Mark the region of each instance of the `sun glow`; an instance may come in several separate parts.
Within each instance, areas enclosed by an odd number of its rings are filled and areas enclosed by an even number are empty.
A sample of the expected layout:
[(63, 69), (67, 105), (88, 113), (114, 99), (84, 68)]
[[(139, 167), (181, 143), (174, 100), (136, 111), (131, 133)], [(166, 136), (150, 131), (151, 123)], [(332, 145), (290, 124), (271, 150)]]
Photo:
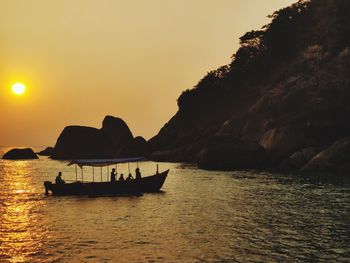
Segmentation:
[(17, 95), (21, 95), (25, 92), (26, 88), (24, 84), (20, 83), (17, 83), (13, 84), (12, 88), (12, 92)]

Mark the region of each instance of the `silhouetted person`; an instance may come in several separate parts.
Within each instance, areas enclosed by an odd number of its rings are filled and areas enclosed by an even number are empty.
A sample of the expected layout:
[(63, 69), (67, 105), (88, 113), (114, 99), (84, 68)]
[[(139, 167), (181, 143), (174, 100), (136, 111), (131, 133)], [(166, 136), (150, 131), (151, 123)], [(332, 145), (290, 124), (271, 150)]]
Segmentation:
[(123, 174), (121, 174), (119, 178), (119, 181), (124, 181), (125, 180)]
[(66, 182), (61, 178), (62, 174), (61, 171), (60, 173), (59, 171), (58, 175), (55, 180), (56, 184), (63, 184)]
[(130, 172), (128, 176), (126, 179), (128, 181), (132, 180), (133, 178)]
[(141, 173), (139, 168), (137, 167), (135, 170), (135, 176), (137, 180), (140, 179), (141, 179)]
[(115, 182), (116, 181), (116, 177), (115, 168), (113, 168), (111, 172), (111, 182)]

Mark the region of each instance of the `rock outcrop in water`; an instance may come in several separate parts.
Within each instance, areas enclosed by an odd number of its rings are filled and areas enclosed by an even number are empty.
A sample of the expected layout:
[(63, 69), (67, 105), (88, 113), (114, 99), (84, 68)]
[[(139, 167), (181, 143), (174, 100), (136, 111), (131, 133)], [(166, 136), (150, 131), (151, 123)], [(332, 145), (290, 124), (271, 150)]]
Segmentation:
[(37, 152), (38, 155), (47, 156), (51, 156), (53, 153), (54, 148), (52, 147), (48, 147), (43, 150), (39, 152)]
[(109, 142), (110, 146), (114, 149), (120, 149), (120, 150), (127, 145), (131, 144), (134, 139), (134, 138), (129, 128), (125, 122), (122, 119), (111, 116), (106, 116), (103, 121), (102, 125), (101, 132), (104, 138)]
[(56, 159), (71, 159), (80, 158), (84, 159), (93, 158), (112, 158), (112, 147), (108, 143), (99, 129), (94, 128), (90, 127), (78, 126), (69, 126), (64, 128), (57, 141), (55, 145), (53, 155), (52, 153), (51, 158)]
[(311, 1), (300, 1), (271, 15), (272, 22), (258, 31), (250, 31), (240, 38), (241, 46), (234, 55), (231, 63), (208, 73), (193, 89), (184, 91), (178, 99), (179, 110), (171, 120), (149, 142), (152, 149), (152, 158), (156, 160), (198, 162), (202, 167), (215, 169), (270, 168), (304, 171), (345, 171), (348, 167), (346, 158), (348, 137), (350, 132), (350, 54), (350, 0), (313, 0)]
[(7, 152), (3, 155), (2, 159), (15, 160), (34, 159), (38, 159), (38, 157), (31, 148), (27, 148), (21, 149), (14, 148)]
[(134, 138), (128, 126), (122, 119), (111, 116), (106, 116), (103, 121), (101, 129), (81, 126), (71, 126), (65, 127), (56, 142), (51, 158), (56, 159), (99, 158), (127, 157), (134, 156), (144, 156), (148, 154), (147, 146), (147, 142), (144, 142), (143, 148), (137, 147), (140, 143), (139, 137)]

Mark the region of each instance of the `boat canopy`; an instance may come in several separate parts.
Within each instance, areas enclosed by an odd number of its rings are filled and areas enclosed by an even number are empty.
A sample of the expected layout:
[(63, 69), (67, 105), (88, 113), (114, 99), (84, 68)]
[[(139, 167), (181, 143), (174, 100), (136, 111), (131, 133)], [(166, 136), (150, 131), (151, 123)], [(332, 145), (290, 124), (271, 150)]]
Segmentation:
[(73, 160), (67, 165), (69, 166), (75, 164), (76, 164), (80, 167), (87, 166), (91, 166), (100, 167), (112, 165), (120, 163), (126, 163), (142, 161), (146, 160), (146, 158), (142, 157), (135, 157), (131, 158), (126, 158), (106, 159), (81, 159)]

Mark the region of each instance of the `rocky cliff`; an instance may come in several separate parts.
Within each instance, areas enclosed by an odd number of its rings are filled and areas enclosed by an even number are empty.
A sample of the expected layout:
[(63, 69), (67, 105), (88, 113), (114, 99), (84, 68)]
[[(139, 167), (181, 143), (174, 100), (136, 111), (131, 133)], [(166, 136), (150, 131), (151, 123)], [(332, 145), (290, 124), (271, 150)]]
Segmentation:
[(350, 163), (350, 157), (341, 155), (347, 153), (350, 131), (350, 42), (350, 0), (313, 0), (311, 1), (300, 1), (271, 15), (272, 22), (259, 30), (248, 32), (240, 38), (241, 46), (233, 56), (230, 64), (208, 73), (193, 89), (184, 91), (178, 99), (179, 110), (161, 130), (158, 134), (149, 141), (152, 151), (152, 158), (158, 160), (198, 162), (203, 168), (214, 169), (273, 168), (292, 170), (302, 170), (333, 171), (346, 170)]

